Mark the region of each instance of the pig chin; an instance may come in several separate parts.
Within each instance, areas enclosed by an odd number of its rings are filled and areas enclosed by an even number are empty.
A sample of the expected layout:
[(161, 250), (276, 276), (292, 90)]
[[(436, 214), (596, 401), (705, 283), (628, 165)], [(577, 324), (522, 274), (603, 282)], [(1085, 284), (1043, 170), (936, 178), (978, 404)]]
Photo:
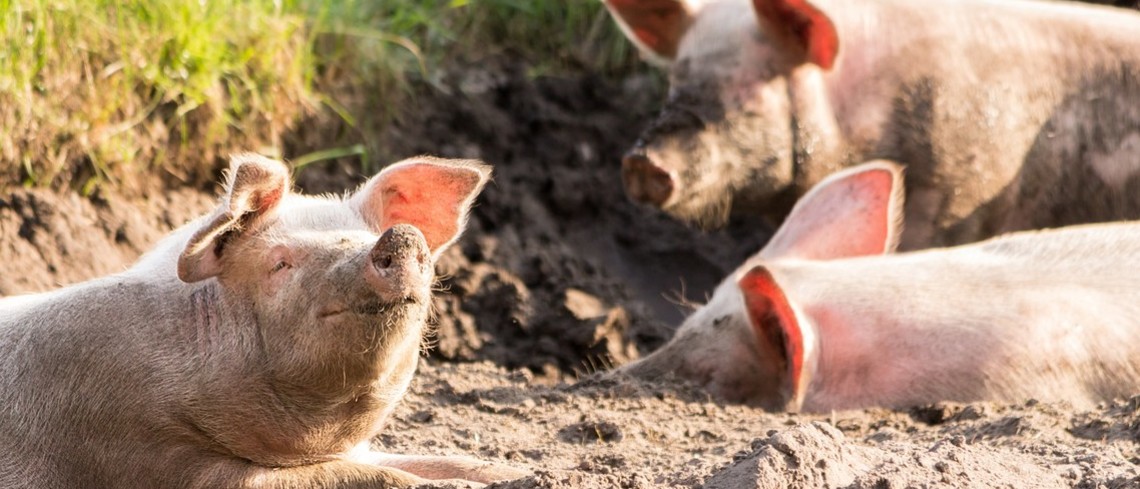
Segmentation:
[[(730, 403), (750, 405), (763, 408), (770, 411), (782, 410), (786, 400), (778, 385), (778, 378), (770, 374), (759, 365), (739, 353), (728, 352), (715, 355), (695, 355), (685, 359), (675, 369), (676, 376), (698, 386), (716, 398)], [(734, 358), (735, 362), (726, 362), (724, 358)]]
[(731, 192), (726, 189), (720, 191), (711, 191), (687, 193), (678, 196), (663, 206), (661, 210), (674, 218), (693, 226), (707, 230), (717, 229), (726, 225), (729, 219), (733, 200)]
[(657, 150), (648, 150), (647, 157), (653, 161), (660, 162), (664, 168), (671, 168), (670, 173), (671, 187), (669, 196), (655, 205), (663, 211), (674, 218), (691, 225), (707, 229), (719, 228), (727, 224), (734, 196), (724, 179), (728, 177), (714, 170), (715, 166), (708, 155), (677, 148), (666, 148)]

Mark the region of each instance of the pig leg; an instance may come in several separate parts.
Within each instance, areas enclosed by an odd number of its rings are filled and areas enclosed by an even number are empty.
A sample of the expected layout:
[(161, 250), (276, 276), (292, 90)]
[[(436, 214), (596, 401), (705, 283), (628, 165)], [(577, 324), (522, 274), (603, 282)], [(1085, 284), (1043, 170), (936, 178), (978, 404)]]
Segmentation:
[(529, 472), (494, 463), (463, 456), (427, 456), (387, 454), (359, 448), (351, 455), (354, 461), (367, 464), (398, 469), (430, 480), (455, 479), (484, 483), (518, 479), (528, 476)]
[(519, 479), (531, 475), (526, 471), (494, 463), (463, 456), (416, 456), (377, 454), (378, 465), (400, 469), (428, 479), (458, 479), (486, 483)]
[(396, 468), (375, 466), (351, 461), (340, 460), (294, 467), (267, 468), (226, 470), (212, 470), (192, 487), (238, 487), (246, 489), (372, 489), (409, 487), (432, 482)]

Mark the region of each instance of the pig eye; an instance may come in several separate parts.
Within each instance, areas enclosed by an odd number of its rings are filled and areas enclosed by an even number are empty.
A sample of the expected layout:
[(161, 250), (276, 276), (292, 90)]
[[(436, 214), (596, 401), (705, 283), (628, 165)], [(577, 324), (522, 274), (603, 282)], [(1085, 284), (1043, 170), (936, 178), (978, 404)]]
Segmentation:
[(714, 327), (718, 327), (722, 325), (729, 317), (730, 316), (722, 316), (713, 320), (713, 325)]
[(281, 270), (288, 268), (293, 268), (290, 264), (284, 260), (279, 260), (272, 269), (270, 273), (275, 273)]

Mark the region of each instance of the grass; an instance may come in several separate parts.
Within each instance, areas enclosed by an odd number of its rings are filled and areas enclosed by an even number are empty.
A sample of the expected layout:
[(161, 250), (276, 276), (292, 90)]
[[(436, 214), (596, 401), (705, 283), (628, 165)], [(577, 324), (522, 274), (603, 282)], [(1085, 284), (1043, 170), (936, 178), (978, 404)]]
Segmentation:
[(196, 184), (213, 180), (222, 156), (237, 149), (252, 149), (272, 154), (281, 152), (282, 136), (308, 115), (324, 111), (349, 126), (370, 129), (296, 159), (303, 163), (354, 155), (368, 161), (369, 135), (393, 115), (386, 107), (401, 107), (411, 79), (431, 78), (448, 60), (499, 51), (514, 53), (528, 61), (536, 74), (581, 68), (616, 74), (636, 65), (634, 54), (596, 0), (447, 0), (425, 1), (401, 0), (0, 0), (0, 185), (68, 187), (88, 193), (105, 186), (128, 190), (154, 175), (173, 183)]

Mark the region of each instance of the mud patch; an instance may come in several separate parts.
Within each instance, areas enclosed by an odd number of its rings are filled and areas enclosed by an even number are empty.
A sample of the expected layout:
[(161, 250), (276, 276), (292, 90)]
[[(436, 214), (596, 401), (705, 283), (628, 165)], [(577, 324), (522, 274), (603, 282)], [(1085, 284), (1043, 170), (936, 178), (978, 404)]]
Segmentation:
[(124, 270), (169, 231), (208, 210), (214, 202), (214, 197), (189, 189), (173, 190), (145, 198), (127, 199), (114, 195), (97, 195), (92, 198), (82, 198), (75, 194), (61, 194), (45, 190), (15, 189), (0, 197), (0, 296), (45, 290)]

